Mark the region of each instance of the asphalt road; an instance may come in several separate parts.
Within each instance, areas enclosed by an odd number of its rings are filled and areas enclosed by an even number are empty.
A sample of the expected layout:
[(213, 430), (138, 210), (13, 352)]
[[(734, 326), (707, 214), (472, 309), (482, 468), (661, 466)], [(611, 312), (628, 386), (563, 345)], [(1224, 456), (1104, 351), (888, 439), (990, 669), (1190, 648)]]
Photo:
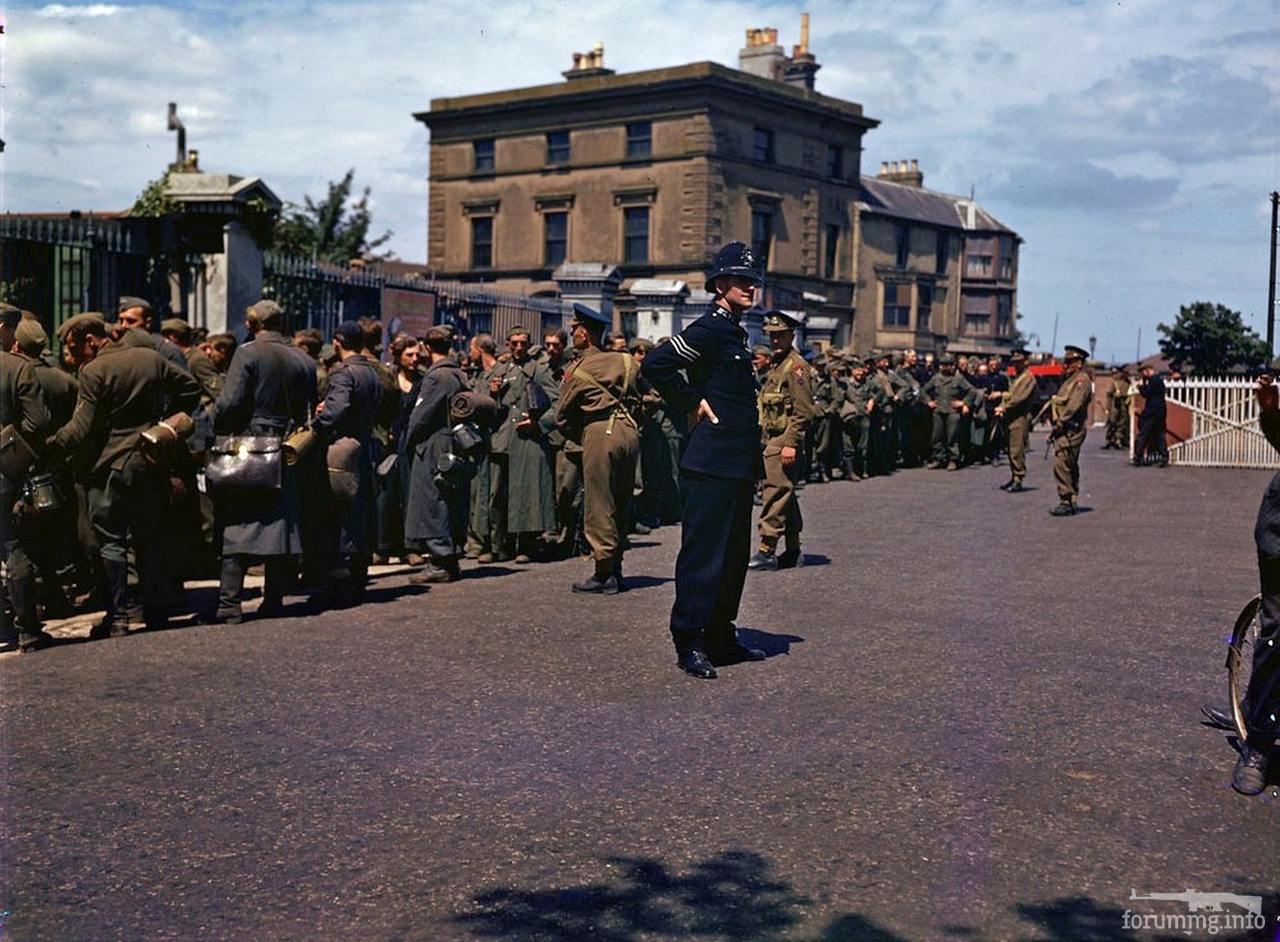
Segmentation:
[(1280, 877), (1280, 792), (1246, 800), (1228, 789), (1234, 753), (1226, 737), (1199, 724), (1198, 705), (1223, 694), (1225, 640), (1238, 607), (1256, 590), (1251, 525), (1268, 473), (1129, 468), (1093, 434), (1085, 446), (1083, 515), (1053, 520), (1050, 465), (1033, 458), (1029, 493), (1004, 495), (1000, 469), (900, 473), (890, 478), (806, 488), (806, 568), (750, 577), (739, 625), (773, 656), (701, 683), (677, 671), (666, 630), (678, 529), (656, 530), (627, 557), (633, 590), (616, 598), (573, 597), (567, 587), (587, 565), (487, 566), (480, 577), (423, 592), (385, 574), (362, 609), (223, 627), (190, 627), (0, 659), (3, 938), (716, 940), (1079, 939), (1186, 938), (1125, 929), (1123, 913), (1187, 914), (1185, 903), (1130, 900), (1131, 893), (1202, 891), (1264, 896), (1274, 939)]

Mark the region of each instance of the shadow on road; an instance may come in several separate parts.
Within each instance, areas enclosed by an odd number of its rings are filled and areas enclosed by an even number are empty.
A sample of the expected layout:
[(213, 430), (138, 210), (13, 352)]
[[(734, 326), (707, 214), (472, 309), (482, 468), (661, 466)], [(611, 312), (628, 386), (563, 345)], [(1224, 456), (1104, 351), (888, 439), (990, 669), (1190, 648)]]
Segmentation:
[(749, 628), (738, 628), (738, 637), (741, 643), (747, 646), (765, 651), (767, 657), (788, 654), (790, 647), (793, 643), (802, 643), (806, 640), (802, 637), (790, 634), (780, 634)]
[(659, 577), (642, 575), (638, 576), (627, 575), (625, 578), (625, 587), (627, 590), (651, 588), (675, 581), (670, 577)]
[[(473, 909), (453, 917), (478, 937), (494, 939), (536, 939), (551, 942), (631, 942), (645, 938), (676, 939), (761, 940), (780, 939), (799, 922), (803, 908), (812, 901), (772, 874), (772, 864), (762, 856), (751, 852), (732, 851), (715, 855), (679, 873), (653, 858), (609, 858), (606, 864), (619, 872), (616, 880), (568, 887), (529, 890), (505, 887), (489, 890), (475, 897)], [(834, 919), (812, 942), (903, 942), (902, 938), (866, 917), (850, 913)]]

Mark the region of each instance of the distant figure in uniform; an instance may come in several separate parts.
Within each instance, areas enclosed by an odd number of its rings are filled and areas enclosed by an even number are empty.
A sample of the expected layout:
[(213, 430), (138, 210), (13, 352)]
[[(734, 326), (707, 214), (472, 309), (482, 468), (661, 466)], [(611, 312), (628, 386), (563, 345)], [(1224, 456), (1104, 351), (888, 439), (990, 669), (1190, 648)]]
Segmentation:
[[(748, 569), (769, 571), (803, 565), (799, 538), (803, 525), (796, 488), (800, 453), (805, 443), (810, 420), (815, 410), (812, 391), (811, 368), (793, 345), (797, 320), (775, 309), (767, 314), (763, 327), (773, 348), (771, 364), (763, 379), (759, 409), (764, 445), (763, 456), (764, 472), (761, 510), (758, 527), (760, 540), (759, 549), (748, 565)], [(781, 557), (776, 553), (779, 539), (784, 539), (786, 548)]]
[(1128, 450), (1130, 429), (1129, 406), (1132, 394), (1132, 382), (1127, 370), (1122, 366), (1117, 366), (1112, 371), (1112, 383), (1107, 395), (1107, 411), (1106, 440), (1103, 449)]
[(773, 354), (771, 348), (765, 345), (757, 345), (752, 348), (752, 365), (758, 379), (762, 384), (764, 379), (770, 368)]
[(146, 335), (150, 345), (174, 366), (190, 371), (187, 360), (180, 349), (169, 340), (154, 335), (154, 312), (151, 304), (144, 299), (130, 296), (119, 297), (117, 319), (114, 326), (114, 333), (130, 329), (141, 329)]
[(1165, 441), (1166, 403), (1166, 390), (1163, 378), (1155, 373), (1154, 368), (1146, 363), (1140, 369), (1141, 381), (1137, 393), (1145, 400), (1138, 422), (1138, 434), (1133, 461), (1135, 466), (1155, 464), (1164, 467), (1168, 465), (1168, 454)]
[(966, 377), (956, 372), (956, 358), (947, 352), (939, 358), (939, 372), (933, 375), (922, 387), (920, 397), (933, 414), (933, 429), (932, 438), (933, 460), (927, 467), (934, 470), (945, 466), (948, 471), (957, 470), (961, 456), (959, 438), (962, 418), (969, 413), (977, 393)]
[(681, 548), (676, 564), (676, 599), (669, 622), (681, 670), (705, 680), (717, 677), (712, 661), (762, 660), (766, 653), (740, 644), (734, 626), (751, 552), (751, 511), (761, 461), (756, 382), (741, 316), (753, 307), (763, 283), (762, 261), (742, 242), (730, 242), (717, 255), (706, 284), (714, 296), (712, 310), (648, 355), (641, 369), (675, 411), (689, 414), (692, 427), (681, 464), (683, 475)]
[(1026, 474), (1026, 454), (1037, 387), (1035, 378), (1028, 368), (1027, 351), (1021, 347), (1010, 352), (1010, 361), (1015, 373), (1014, 377), (995, 409), (996, 416), (1004, 421), (1007, 432), (1009, 465), (1011, 478), (1000, 488), (1011, 493), (1021, 492), (1025, 489), (1023, 484)]
[(1059, 497), (1059, 504), (1049, 512), (1055, 516), (1076, 515), (1079, 490), (1079, 454), (1087, 433), (1088, 408), (1092, 397), (1091, 383), (1083, 369), (1088, 353), (1081, 347), (1069, 345), (1065, 347), (1064, 362), (1065, 378), (1051, 401), (1052, 426), (1050, 436), (1055, 457), (1054, 475)]
[(640, 409), (639, 364), (629, 352), (602, 350), (598, 344), (611, 319), (585, 305), (575, 303), (570, 336), (580, 358), (566, 369), (557, 407), (557, 424), (567, 440), (580, 448), (568, 453), (580, 463), (583, 486), (584, 535), (595, 567), (589, 578), (572, 586), (574, 593), (615, 594), (622, 590), (622, 560), (640, 442), (638, 419)]

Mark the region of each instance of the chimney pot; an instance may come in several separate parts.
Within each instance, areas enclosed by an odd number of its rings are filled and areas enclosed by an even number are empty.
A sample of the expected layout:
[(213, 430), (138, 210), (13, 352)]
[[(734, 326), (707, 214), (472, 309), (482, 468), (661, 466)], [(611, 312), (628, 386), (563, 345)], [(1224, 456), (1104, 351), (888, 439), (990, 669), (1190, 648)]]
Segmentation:
[(916, 173), (919, 169), (918, 162), (918, 158), (912, 158), (910, 162), (911, 166), (911, 171)]
[(882, 161), (881, 164), (879, 174), (881, 176), (887, 175), (889, 172), (889, 166), (887, 161)]
[(801, 14), (801, 32), (799, 48), (800, 53), (807, 53), (809, 45), (809, 35), (810, 17), (809, 13), (805, 12)]

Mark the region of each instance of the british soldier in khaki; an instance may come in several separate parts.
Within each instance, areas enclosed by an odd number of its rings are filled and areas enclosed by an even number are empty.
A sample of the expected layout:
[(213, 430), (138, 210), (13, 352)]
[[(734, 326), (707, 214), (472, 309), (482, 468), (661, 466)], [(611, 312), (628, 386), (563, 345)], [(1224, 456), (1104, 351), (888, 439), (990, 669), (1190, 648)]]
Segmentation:
[[(815, 411), (812, 387), (812, 370), (793, 345), (796, 320), (779, 311), (770, 311), (765, 318), (764, 330), (768, 334), (773, 352), (770, 367), (763, 377), (759, 400), (760, 422), (762, 427), (764, 476), (761, 486), (761, 509), (759, 521), (759, 549), (747, 565), (749, 569), (766, 571), (801, 565), (800, 536), (803, 525), (796, 489), (799, 453), (805, 444), (809, 423)], [(777, 547), (780, 540), (785, 540), (786, 551), (779, 557)]]
[(1068, 345), (1065, 349), (1064, 366), (1065, 378), (1051, 401), (1052, 430), (1050, 434), (1055, 457), (1054, 475), (1059, 497), (1059, 504), (1049, 512), (1056, 517), (1076, 514), (1079, 491), (1079, 455), (1087, 433), (1088, 408), (1092, 397), (1092, 383), (1083, 368), (1088, 353), (1080, 347)]
[(1000, 403), (995, 410), (996, 416), (1005, 419), (1008, 439), (1008, 453), (1011, 478), (1000, 488), (1013, 493), (1024, 491), (1023, 481), (1026, 475), (1026, 454), (1036, 390), (1035, 376), (1028, 369), (1026, 349), (1017, 349), (1011, 352), (1010, 358), (1015, 374), (1008, 390), (1002, 394)]
[(586, 305), (575, 304), (571, 326), (573, 347), (580, 352), (579, 359), (565, 370), (557, 407), (557, 426), (567, 439), (582, 450), (567, 449), (572, 459), (581, 462), (584, 497), (584, 533), (595, 566), (591, 578), (571, 586), (576, 593), (616, 594), (623, 588), (621, 570), (625, 535), (639, 449), (640, 386), (638, 365), (630, 353), (601, 350), (599, 340), (611, 321)]

